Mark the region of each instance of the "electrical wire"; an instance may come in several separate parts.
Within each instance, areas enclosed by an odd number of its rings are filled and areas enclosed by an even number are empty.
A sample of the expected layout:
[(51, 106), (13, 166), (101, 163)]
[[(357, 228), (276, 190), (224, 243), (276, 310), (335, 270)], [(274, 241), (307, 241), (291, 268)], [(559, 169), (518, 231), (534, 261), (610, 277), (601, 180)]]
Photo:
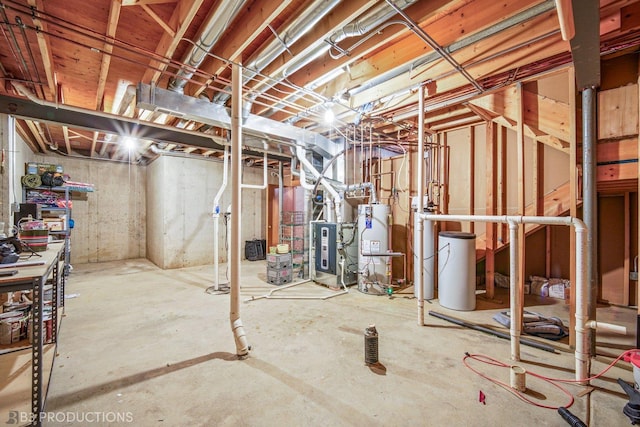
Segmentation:
[(511, 368), (512, 365), (505, 363), (491, 357), (479, 354), (471, 354), (466, 352), (462, 360), (463, 364), (469, 369), (481, 377), (503, 388), (514, 395), (521, 400), (538, 407), (555, 410), (561, 407), (570, 408), (575, 400), (572, 394), (563, 387), (556, 383), (582, 383), (597, 379), (604, 375), (607, 372), (619, 361), (628, 354), (639, 352), (640, 350), (636, 349), (632, 349), (626, 351), (621, 354), (599, 373), (588, 378), (580, 379), (569, 379), (548, 377), (531, 371), (527, 369), (527, 375), (537, 378), (552, 385), (564, 393), (569, 399), (567, 404), (557, 406), (541, 404), (528, 398), (521, 392), (511, 387), (507, 384), (489, 376), (472, 367), (467, 360), (470, 359), (483, 363), (502, 368)]

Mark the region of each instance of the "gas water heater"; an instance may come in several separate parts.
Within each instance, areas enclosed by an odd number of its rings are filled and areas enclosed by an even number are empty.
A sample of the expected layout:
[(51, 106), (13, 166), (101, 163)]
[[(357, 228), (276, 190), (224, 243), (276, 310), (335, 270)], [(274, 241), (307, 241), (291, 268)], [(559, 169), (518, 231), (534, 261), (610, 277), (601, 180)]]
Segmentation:
[(391, 257), (384, 254), (389, 252), (389, 220), (390, 206), (382, 204), (360, 204), (358, 208), (358, 228), (359, 240), (358, 267), (358, 290), (364, 293), (375, 294), (383, 294), (391, 283)]

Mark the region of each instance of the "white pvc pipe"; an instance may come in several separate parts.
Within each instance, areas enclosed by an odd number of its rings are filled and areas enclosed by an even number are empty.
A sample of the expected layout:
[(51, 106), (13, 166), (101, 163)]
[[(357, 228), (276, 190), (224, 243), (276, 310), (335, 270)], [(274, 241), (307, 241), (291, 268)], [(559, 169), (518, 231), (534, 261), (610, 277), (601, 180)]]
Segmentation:
[(231, 158), (232, 191), (231, 210), (234, 216), (231, 226), (231, 250), (229, 262), (231, 266), (230, 276), (230, 322), (236, 346), (236, 353), (239, 358), (248, 356), (249, 348), (240, 316), (240, 302), (239, 298), (240, 288), (241, 233), (241, 217), (242, 211), (241, 202), (242, 134), (242, 71), (240, 65), (232, 64), (232, 135)]
[(261, 184), (246, 184), (242, 183), (241, 186), (244, 189), (254, 189), (263, 190), (267, 188), (268, 184), (268, 162), (266, 150), (263, 154), (263, 183)]
[(219, 201), (227, 185), (228, 165), (228, 147), (225, 147), (223, 158), (223, 180), (222, 184), (214, 198), (213, 208), (214, 228), (213, 232), (214, 238), (214, 290), (219, 291), (219, 242), (219, 224), (220, 210)]
[[(419, 88), (418, 103), (419, 107), (418, 122), (418, 169), (417, 174), (418, 178), (417, 193), (418, 201), (415, 215), (419, 215), (423, 213), (424, 186), (424, 95), (424, 86), (420, 84)], [(424, 226), (423, 221), (418, 221), (416, 232), (420, 236), (419, 241), (415, 248), (417, 260), (419, 264), (419, 268), (415, 271), (419, 271), (418, 277), (414, 279), (415, 295), (416, 293), (419, 314), (418, 321), (419, 326), (424, 326), (424, 274), (423, 270), (424, 256), (424, 245), (423, 230)]]
[[(575, 320), (576, 341), (575, 356), (575, 378), (582, 384), (587, 384), (590, 370), (590, 345), (588, 331), (595, 326), (601, 327), (609, 327), (615, 329), (620, 327), (588, 319), (587, 305), (588, 291), (586, 258), (586, 249), (587, 229), (583, 221), (573, 217), (513, 216), (463, 215), (420, 214), (421, 223), (426, 220), (439, 221), (468, 221), (479, 222), (508, 223), (512, 232), (516, 224), (531, 224), (572, 226), (576, 234), (576, 278), (575, 289), (576, 297)], [(513, 280), (518, 274), (518, 263), (512, 259), (510, 263), (511, 289), (518, 284)], [(513, 343), (514, 339), (519, 341), (519, 331), (517, 327), (511, 334), (513, 357), (519, 357), (519, 346)], [(518, 301), (511, 300), (511, 313), (520, 308), (514, 304), (519, 301), (518, 290), (515, 296)], [(510, 246), (517, 246), (517, 238), (512, 238)], [(510, 324), (519, 323), (513, 317)], [(514, 253), (510, 249), (511, 257), (514, 258)], [(424, 311), (424, 306), (419, 308)]]

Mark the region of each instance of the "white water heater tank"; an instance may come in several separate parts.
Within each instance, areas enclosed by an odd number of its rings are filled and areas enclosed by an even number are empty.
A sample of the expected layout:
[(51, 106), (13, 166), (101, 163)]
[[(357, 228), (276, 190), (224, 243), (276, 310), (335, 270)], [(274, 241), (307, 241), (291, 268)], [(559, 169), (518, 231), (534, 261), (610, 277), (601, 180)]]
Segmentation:
[(476, 286), (475, 245), (476, 236), (472, 233), (453, 231), (441, 231), (439, 235), (438, 248), (438, 296), (440, 305), (446, 308), (463, 311), (475, 310), (476, 304), (476, 298), (475, 294)]
[(389, 231), (389, 222), (388, 220), (390, 209), (389, 205), (379, 204), (363, 204), (358, 206), (358, 225), (357, 232), (360, 239), (359, 244), (358, 267), (358, 289), (363, 292), (368, 293), (380, 293), (381, 289), (380, 284), (386, 284), (390, 278), (387, 264), (389, 259), (387, 256), (378, 256), (389, 251), (389, 243), (388, 239)]

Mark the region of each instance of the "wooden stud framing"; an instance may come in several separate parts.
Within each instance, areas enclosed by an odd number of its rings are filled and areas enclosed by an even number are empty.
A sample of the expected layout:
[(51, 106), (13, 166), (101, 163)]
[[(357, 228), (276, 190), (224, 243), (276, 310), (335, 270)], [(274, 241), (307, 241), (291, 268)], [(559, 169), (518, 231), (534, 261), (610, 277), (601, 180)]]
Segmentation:
[[(469, 189), (469, 214), (474, 216), (475, 212), (475, 127), (470, 125), (469, 129), (470, 133), (469, 138), (470, 138), (469, 142), (470, 146), (469, 153), (469, 172), (470, 176)], [(475, 226), (474, 222), (470, 222), (469, 227), (470, 227), (469, 232), (474, 233), (475, 231)]]
[[(523, 83), (517, 83), (518, 97), (517, 132), (517, 182), (518, 214), (525, 215), (525, 146), (524, 123), (524, 106)], [(525, 253), (526, 243), (525, 227), (524, 224), (518, 224), (518, 268), (520, 273), (518, 279), (519, 295), (524, 296), (524, 284), (526, 251)], [(521, 314), (524, 310), (524, 303), (519, 308)], [(524, 302), (524, 297), (520, 300)]]
[[(486, 174), (487, 178), (486, 211), (486, 215), (495, 215), (497, 208), (497, 130), (498, 125), (488, 120), (486, 127)], [(488, 299), (493, 299), (495, 294), (495, 286), (494, 282), (495, 272), (495, 253), (497, 246), (497, 224), (493, 223), (486, 223), (486, 240), (485, 263), (486, 291)]]
[[(498, 183), (499, 187), (499, 196), (500, 204), (498, 214), (501, 215), (508, 215), (507, 192), (508, 187), (507, 176), (507, 128), (501, 125), (495, 125), (498, 126), (497, 138), (500, 156), (499, 167), (499, 179)], [(509, 232), (507, 224), (501, 224), (497, 226), (501, 229), (499, 235), (503, 243), (509, 242)]]

